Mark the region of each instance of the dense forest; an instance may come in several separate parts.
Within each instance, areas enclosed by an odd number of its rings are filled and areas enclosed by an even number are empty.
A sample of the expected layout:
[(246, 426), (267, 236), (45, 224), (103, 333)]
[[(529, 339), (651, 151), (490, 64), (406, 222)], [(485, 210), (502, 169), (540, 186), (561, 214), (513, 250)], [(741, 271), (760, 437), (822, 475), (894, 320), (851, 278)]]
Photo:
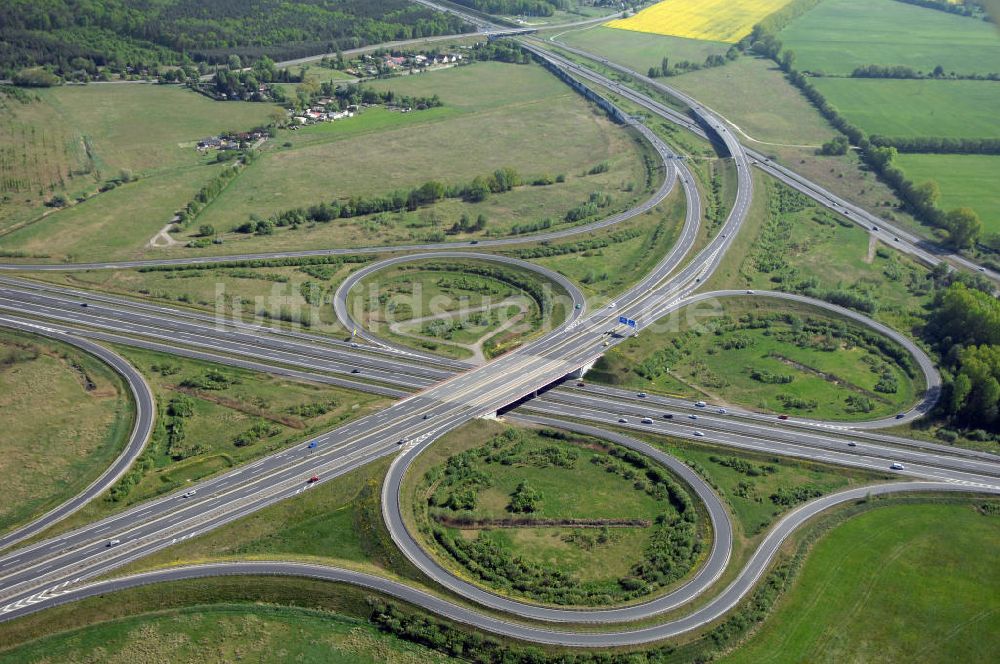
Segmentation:
[[(937, 294), (924, 334), (942, 355), (945, 381), (940, 410), (955, 426), (973, 429), (979, 427), (993, 433), (1000, 431), (1000, 303), (990, 292), (968, 287), (965, 283), (957, 282)], [(942, 276), (948, 270), (941, 269)]]
[(556, 9), (566, 10), (569, 4), (567, 0), (451, 0), (456, 4), (462, 5), (485, 13), (503, 15), (542, 16), (551, 16)]
[(5, 0), (0, 6), (0, 75), (8, 76), (27, 67), (45, 65), (61, 76), (80, 70), (89, 71), (105, 66), (121, 71), (141, 65), (196, 62), (223, 63), (234, 53), (248, 63), (264, 55), (279, 60), (353, 48), (372, 43), (469, 31), (471, 27), (458, 18), (403, 0), (160, 0)]

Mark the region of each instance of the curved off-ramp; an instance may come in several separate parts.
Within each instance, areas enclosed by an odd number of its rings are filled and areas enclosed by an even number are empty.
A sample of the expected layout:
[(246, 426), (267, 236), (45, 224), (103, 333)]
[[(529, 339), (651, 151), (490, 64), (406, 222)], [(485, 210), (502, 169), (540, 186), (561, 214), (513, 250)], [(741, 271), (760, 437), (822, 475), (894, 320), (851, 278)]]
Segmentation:
[(75, 512), (109, 488), (122, 476), (133, 462), (143, 451), (152, 431), (156, 408), (153, 393), (142, 375), (125, 359), (103, 346), (30, 320), (4, 315), (0, 319), (0, 326), (47, 337), (72, 345), (102, 360), (124, 378), (129, 389), (136, 409), (132, 428), (124, 450), (101, 475), (80, 493), (31, 522), (10, 532), (0, 536), (0, 550), (6, 549), (42, 531)]
[[(602, 648), (643, 645), (679, 636), (706, 626), (723, 617), (746, 597), (769, 568), (781, 546), (794, 531), (822, 512), (833, 507), (878, 496), (910, 492), (1000, 493), (1000, 489), (988, 491), (942, 482), (924, 482), (917, 481), (852, 488), (814, 500), (794, 510), (779, 521), (758, 547), (737, 577), (707, 604), (684, 616), (646, 627), (615, 629), (611, 631), (587, 632), (524, 624), (476, 611), (441, 597), (394, 580), (361, 572), (315, 564), (278, 561), (225, 562), (169, 568), (91, 583), (77, 587), (55, 588), (39, 594), (0, 614), (0, 622), (78, 600), (157, 583), (222, 576), (253, 575), (297, 577), (350, 584), (404, 601), (447, 619), (500, 636), (533, 643), (582, 648)], [(580, 613), (581, 622), (586, 622), (586, 613)]]
[(600, 609), (557, 608), (503, 596), (459, 578), (443, 567), (421, 547), (404, 523), (400, 500), (403, 480), (411, 464), (435, 439), (426, 440), (395, 458), (384, 480), (382, 494), (382, 514), (394, 543), (417, 568), (441, 586), (465, 598), (492, 609), (518, 615), (523, 618), (549, 622), (606, 624), (635, 621), (660, 614), (688, 603), (717, 581), (724, 571), (731, 555), (733, 536), (732, 526), (725, 506), (710, 485), (684, 463), (648, 444), (622, 434), (584, 425), (554, 419), (525, 417), (522, 421), (551, 426), (607, 440), (626, 447), (652, 459), (668, 469), (690, 487), (704, 506), (709, 517), (713, 535), (712, 547), (707, 557), (683, 584), (669, 592), (637, 604)]
[[(901, 347), (915, 360), (924, 380), (925, 390), (919, 402), (899, 417), (890, 417), (858, 422), (835, 422), (834, 424), (855, 429), (874, 429), (900, 425), (911, 422), (929, 413), (937, 403), (941, 395), (942, 380), (940, 373), (927, 353), (915, 342), (901, 333), (863, 314), (844, 307), (806, 296), (776, 291), (738, 290), (721, 290), (695, 294), (675, 303), (668, 311), (673, 311), (687, 305), (714, 299), (730, 297), (776, 299), (805, 305), (826, 311), (871, 329), (894, 342)], [(797, 417), (797, 421), (815, 424), (831, 424)]]
[(356, 335), (375, 345), (394, 350), (402, 354), (417, 357), (425, 357), (437, 360), (439, 356), (423, 352), (378, 336), (371, 332), (352, 315), (348, 301), (350, 293), (360, 282), (371, 275), (396, 265), (429, 260), (471, 260), (508, 265), (537, 274), (561, 287), (571, 299), (569, 313), (566, 320), (552, 331), (559, 331), (571, 324), (586, 312), (586, 299), (578, 287), (570, 280), (558, 272), (524, 260), (496, 254), (446, 251), (436, 251), (392, 257), (366, 266), (347, 277), (339, 286), (333, 295), (333, 306), (337, 320), (349, 330), (356, 331)]

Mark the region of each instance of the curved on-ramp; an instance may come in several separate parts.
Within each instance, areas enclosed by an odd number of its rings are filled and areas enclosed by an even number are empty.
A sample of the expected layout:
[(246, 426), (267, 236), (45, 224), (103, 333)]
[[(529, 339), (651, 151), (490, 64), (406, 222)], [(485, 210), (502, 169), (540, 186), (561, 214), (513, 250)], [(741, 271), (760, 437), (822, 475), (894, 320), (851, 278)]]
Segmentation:
[(510, 265), (539, 275), (560, 286), (570, 298), (572, 307), (567, 318), (554, 331), (560, 330), (572, 323), (586, 312), (586, 300), (579, 288), (570, 280), (558, 272), (530, 262), (502, 255), (468, 252), (436, 251), (393, 257), (368, 265), (353, 273), (340, 284), (333, 297), (333, 306), (337, 320), (349, 330), (356, 330), (356, 335), (375, 345), (395, 350), (401, 354), (438, 359), (437, 355), (425, 353), (380, 337), (371, 332), (352, 315), (348, 301), (349, 294), (360, 282), (371, 275), (396, 265), (427, 260), (441, 259), (450, 260), (472, 260)]
[(0, 551), (29, 538), (74, 513), (114, 484), (126, 471), (143, 450), (151, 434), (155, 417), (155, 401), (151, 389), (141, 374), (124, 358), (102, 346), (50, 327), (29, 320), (3, 315), (0, 319), (0, 326), (47, 337), (72, 345), (98, 358), (110, 366), (125, 379), (132, 396), (136, 409), (133, 426), (124, 450), (101, 475), (80, 493), (31, 522), (0, 537)]
[(382, 510), (386, 525), (395, 544), (417, 568), (437, 583), (458, 595), (492, 609), (539, 621), (571, 623), (616, 623), (634, 621), (665, 612), (689, 602), (718, 580), (724, 571), (731, 553), (733, 535), (731, 523), (724, 505), (708, 483), (683, 463), (650, 445), (624, 435), (590, 426), (546, 418), (520, 417), (522, 421), (551, 426), (612, 441), (646, 456), (667, 468), (691, 488), (708, 512), (713, 534), (713, 543), (707, 559), (702, 562), (691, 578), (672, 591), (641, 603), (613, 608), (589, 609), (556, 608), (505, 597), (458, 578), (426, 553), (406, 526), (402, 514), (400, 500), (403, 480), (411, 464), (435, 440), (426, 440), (395, 458), (383, 483)]
[[(776, 291), (738, 290), (722, 290), (696, 294), (676, 303), (675, 310), (687, 305), (717, 298), (737, 297), (768, 298), (798, 303), (824, 310), (869, 328), (891, 340), (904, 349), (916, 362), (925, 382), (925, 389), (920, 402), (905, 412), (902, 417), (892, 417), (856, 422), (837, 422), (836, 424), (856, 429), (874, 429), (900, 425), (913, 421), (929, 413), (939, 400), (941, 393), (941, 376), (932, 360), (922, 348), (903, 334), (865, 315), (844, 307), (806, 296)], [(819, 421), (797, 418), (802, 421), (819, 424)]]

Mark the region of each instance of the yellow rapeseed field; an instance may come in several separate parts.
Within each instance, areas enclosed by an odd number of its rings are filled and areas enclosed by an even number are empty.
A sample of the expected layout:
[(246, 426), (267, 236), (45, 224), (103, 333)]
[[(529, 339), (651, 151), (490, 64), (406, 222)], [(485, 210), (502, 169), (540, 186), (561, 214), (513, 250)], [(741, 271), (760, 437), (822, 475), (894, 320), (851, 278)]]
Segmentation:
[(606, 24), (610, 27), (634, 31), (695, 39), (735, 43), (751, 32), (754, 24), (787, 4), (791, 0), (664, 0), (628, 18), (614, 20)]

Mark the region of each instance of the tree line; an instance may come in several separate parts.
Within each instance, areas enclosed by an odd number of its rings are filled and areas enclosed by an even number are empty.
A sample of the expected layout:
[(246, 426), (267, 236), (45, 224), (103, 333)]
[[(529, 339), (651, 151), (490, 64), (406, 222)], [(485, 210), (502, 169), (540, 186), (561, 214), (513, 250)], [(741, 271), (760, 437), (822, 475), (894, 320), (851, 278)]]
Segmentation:
[(0, 22), (0, 73), (9, 75), (21, 69), (42, 65), (61, 76), (83, 67), (123, 66), (139, 61), (177, 65), (193, 61), (223, 63), (233, 53), (251, 61), (266, 55), (280, 60), (395, 40), (468, 32), (473, 28), (456, 16), (403, 0), (215, 0), (208, 4), (179, 0), (137, 3), (126, 0), (104, 0), (100, 2), (79, 2), (72, 0), (6, 0)]
[(569, 5), (568, 0), (451, 0), (456, 4), (484, 13), (513, 16), (517, 15), (521, 16), (544, 17), (552, 16), (556, 10), (567, 10)]
[(409, 190), (396, 190), (386, 195), (367, 197), (355, 196), (343, 202), (336, 200), (307, 207), (298, 207), (278, 213), (267, 219), (251, 217), (249, 221), (237, 227), (235, 232), (246, 233), (269, 234), (276, 227), (295, 227), (308, 222), (329, 222), (339, 218), (348, 218), (388, 212), (397, 213), (412, 211), (445, 199), (461, 199), (471, 202), (483, 201), (492, 193), (506, 192), (522, 184), (522, 179), (516, 170), (510, 167), (504, 167), (487, 176), (476, 176), (469, 184), (447, 185), (435, 180), (431, 180)]
[(946, 0), (898, 0), (896, 1), (925, 8), (968, 17), (975, 17), (979, 16), (988, 21), (988, 18), (982, 10), (972, 2), (949, 2)]
[[(937, 206), (940, 195), (939, 186), (932, 181), (917, 184), (907, 178), (903, 171), (892, 163), (899, 150), (891, 145), (874, 143), (862, 129), (845, 118), (810, 81), (810, 77), (795, 68), (795, 52), (784, 48), (773, 32), (763, 28), (763, 22), (755, 26), (749, 40), (750, 50), (773, 59), (785, 73), (788, 78), (832, 125), (846, 137), (850, 144), (857, 146), (862, 159), (896, 194), (911, 213), (926, 224), (948, 231), (948, 243), (957, 250), (972, 249), (979, 240), (983, 230), (981, 220), (972, 209), (965, 207), (945, 211)], [(842, 141), (834, 139), (821, 148), (822, 154), (843, 154), (849, 146)], [(785, 8), (800, 4), (811, 6), (814, 0), (800, 0)], [(988, 148), (989, 140), (975, 145)]]
[[(204, 86), (198, 78), (191, 79), (189, 85), (196, 90), (203, 92), (216, 99), (272, 102), (285, 103), (285, 95), (281, 87), (268, 85), (272, 83), (300, 83), (303, 76), (292, 74), (289, 68), (277, 69), (273, 60), (265, 56), (256, 61), (250, 69), (242, 70), (242, 60), (234, 55), (229, 58), (227, 69), (218, 68), (209, 86)], [(178, 79), (175, 73), (171, 78), (172, 71), (167, 71), (160, 77), (164, 82)]]
[(384, 105), (421, 110), (443, 106), (443, 102), (437, 94), (426, 96), (400, 95), (392, 90), (379, 90), (359, 84), (353, 83), (339, 85), (332, 81), (318, 82), (308, 77), (302, 84), (296, 87), (295, 106), (301, 110), (315, 104), (321, 99), (331, 99), (338, 110), (344, 110), (351, 106), (370, 105)]
[(929, 73), (917, 70), (912, 67), (903, 65), (893, 65), (889, 66), (873, 64), (869, 64), (854, 69), (850, 76), (855, 78), (919, 79), (975, 80), (985, 80), (996, 81), (1000, 80), (1000, 73), (994, 72), (983, 74), (976, 73), (970, 74), (957, 74), (953, 72), (946, 74), (942, 65), (938, 65)]
[(703, 63), (699, 63), (683, 59), (672, 64), (668, 56), (663, 57), (659, 66), (650, 66), (647, 72), (648, 78), (669, 77), (693, 71), (721, 66), (739, 57), (739, 48), (734, 45), (728, 49), (726, 55), (714, 54), (708, 55)]
[(974, 154), (1000, 154), (1000, 138), (961, 138), (920, 136), (916, 137), (891, 137), (874, 134), (869, 137), (870, 144), (879, 147), (892, 147), (902, 153)]

